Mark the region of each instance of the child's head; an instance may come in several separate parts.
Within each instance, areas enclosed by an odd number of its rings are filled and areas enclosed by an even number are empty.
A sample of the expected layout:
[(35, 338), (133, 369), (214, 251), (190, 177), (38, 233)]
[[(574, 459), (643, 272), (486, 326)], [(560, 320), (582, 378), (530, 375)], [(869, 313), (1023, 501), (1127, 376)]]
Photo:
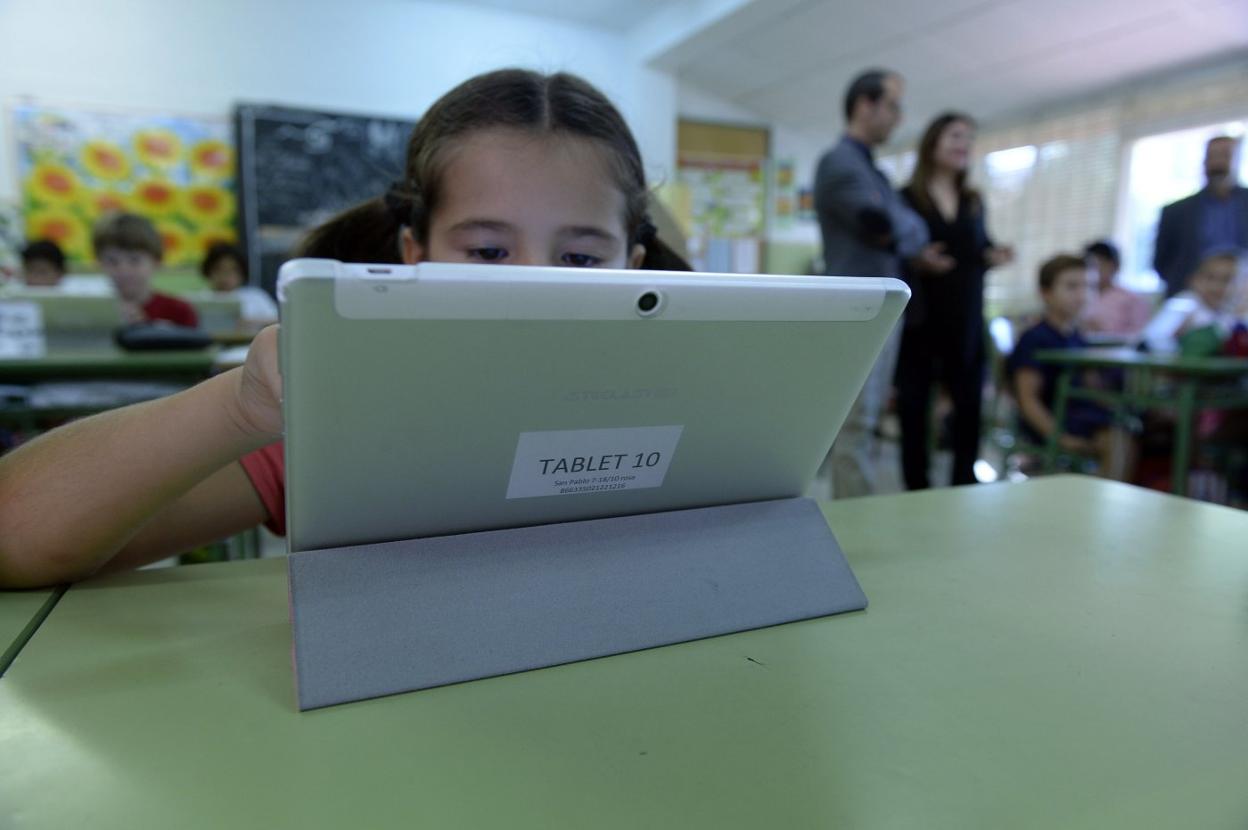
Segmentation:
[(107, 216), (98, 222), (93, 230), (93, 245), (97, 261), (105, 272), (112, 280), (121, 299), (133, 302), (145, 300), (150, 294), (151, 279), (162, 258), (162, 243), (160, 235), (149, 220), (135, 214), (117, 213)]
[(1212, 310), (1222, 310), (1231, 296), (1231, 290), (1236, 278), (1239, 264), (1237, 252), (1229, 249), (1208, 254), (1188, 280), (1188, 287), (1202, 304)]
[(1039, 272), (1039, 287), (1047, 315), (1063, 322), (1075, 322), (1081, 315), (1088, 300), (1088, 267), (1082, 258), (1068, 254), (1060, 254), (1043, 263)]
[(236, 290), (247, 282), (247, 270), (244, 254), (236, 246), (226, 243), (216, 243), (210, 246), (201, 265), (201, 274), (208, 280), (214, 292), (227, 292)]
[(40, 240), (30, 244), (22, 250), (23, 280), (27, 286), (50, 287), (58, 285), (65, 273), (66, 265), (65, 255), (55, 242), (48, 240)]
[[(387, 195), (388, 229), (379, 240), (405, 262), (434, 261), (621, 268), (642, 266), (646, 247), (658, 248), (646, 215), (647, 192), (639, 148), (621, 115), (603, 94), (579, 77), (563, 73), (548, 75), (510, 68), (477, 76), (456, 87), (432, 105), (417, 125), (409, 142), (404, 177)], [(362, 227), (378, 218), (378, 203), (363, 204), (314, 232), (302, 246), (302, 254), (338, 249), (344, 225)], [(392, 255), (380, 250), (372, 260), (387, 260)]]
[(1085, 249), (1085, 260), (1088, 266), (1094, 270), (1097, 276), (1100, 290), (1105, 290), (1112, 286), (1120, 267), (1120, 254), (1118, 248), (1111, 242), (1107, 240), (1099, 240), (1088, 245)]

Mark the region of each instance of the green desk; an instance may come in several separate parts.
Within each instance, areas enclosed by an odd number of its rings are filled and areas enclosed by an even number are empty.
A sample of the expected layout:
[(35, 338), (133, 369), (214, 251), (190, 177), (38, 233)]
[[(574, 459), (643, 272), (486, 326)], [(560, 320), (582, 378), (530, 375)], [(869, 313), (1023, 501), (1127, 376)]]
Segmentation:
[(212, 333), (213, 340), (217, 345), (228, 347), (249, 345), (255, 338), (257, 331), (225, 331)]
[[(1180, 496), (1186, 494), (1192, 446), (1192, 429), (1195, 412), (1204, 409), (1248, 409), (1248, 359), (1224, 357), (1193, 358), (1174, 355), (1155, 355), (1124, 348), (1092, 348), (1088, 349), (1044, 350), (1037, 353), (1039, 361), (1061, 366), (1054, 402), (1054, 417), (1058, 424), (1063, 423), (1069, 400), (1075, 398), (1096, 401), (1121, 417), (1129, 410), (1174, 409), (1176, 418), (1176, 433), (1172, 457), (1172, 491)], [(1074, 386), (1074, 373), (1091, 369), (1119, 369), (1125, 372), (1125, 381), (1122, 389), (1098, 389)], [(1059, 436), (1056, 432), (1047, 439), (1044, 457), (1046, 470), (1052, 471), (1056, 466)], [(1158, 384), (1164, 378), (1168, 384)]]
[[(26, 385), (50, 382), (102, 381), (142, 382), (167, 382), (187, 387), (209, 376), (215, 370), (219, 350), (215, 348), (200, 351), (142, 352), (126, 352), (115, 347), (85, 350), (54, 350), (40, 358), (16, 358), (0, 359), (0, 384)], [(23, 403), (0, 406), (0, 423), (33, 432), (42, 424), (89, 415), (110, 407), (89, 402), (67, 405), (31, 407)]]
[(0, 676), (3, 676), (8, 667), (55, 603), (56, 598), (60, 596), (62, 589), (15, 592), (0, 592)]
[(51, 351), (45, 357), (29, 359), (0, 359), (0, 383), (30, 383), (53, 380), (99, 379), (183, 379), (193, 382), (207, 376), (213, 365), (217, 350), (158, 352), (127, 352), (114, 348), (77, 351)]
[(293, 701), (285, 573), (280, 559), (206, 565), (106, 578), (71, 588), (0, 683), (0, 826), (123, 828), (780, 828), (1243, 829), (1248, 813), (1248, 514), (1097, 480), (1060, 475), (1039, 480), (830, 503), (826, 511), (872, 603), (868, 611), (299, 714)]

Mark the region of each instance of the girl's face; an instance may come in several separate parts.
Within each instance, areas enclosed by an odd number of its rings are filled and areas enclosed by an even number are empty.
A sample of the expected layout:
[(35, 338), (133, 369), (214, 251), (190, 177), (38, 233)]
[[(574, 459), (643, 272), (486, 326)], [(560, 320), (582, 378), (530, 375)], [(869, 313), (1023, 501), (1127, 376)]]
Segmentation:
[(938, 166), (957, 172), (968, 170), (975, 134), (974, 127), (962, 121), (953, 121), (944, 128), (937, 141), (934, 153), (934, 160)]
[(625, 198), (614, 182), (605, 151), (588, 139), (533, 134), (522, 130), (499, 128), (475, 132), (457, 145), (444, 162), (438, 203), (430, 219), (427, 243), (421, 246), (407, 227), (402, 235), (404, 261), (410, 264), (425, 261), (598, 268), (638, 268), (644, 256), (644, 246), (629, 243), (624, 222)]
[(214, 292), (231, 292), (242, 286), (244, 280), (243, 272), (239, 263), (231, 256), (223, 256), (215, 262), (206, 276)]
[(1221, 310), (1229, 298), (1236, 275), (1237, 263), (1233, 258), (1219, 258), (1206, 261), (1190, 280), (1190, 289), (1208, 309)]
[(23, 271), (24, 282), (27, 286), (50, 287), (58, 285), (63, 276), (62, 272), (53, 262), (42, 259), (33, 259), (25, 263)]

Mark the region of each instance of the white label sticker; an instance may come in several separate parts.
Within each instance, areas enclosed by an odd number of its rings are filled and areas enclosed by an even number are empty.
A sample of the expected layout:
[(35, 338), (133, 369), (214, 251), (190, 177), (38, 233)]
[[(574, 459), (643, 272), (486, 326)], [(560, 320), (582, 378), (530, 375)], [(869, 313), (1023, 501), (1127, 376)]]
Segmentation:
[(42, 308), (34, 302), (16, 301), (0, 302), (0, 358), (32, 358), (45, 356), (46, 344), (43, 327)]
[(684, 426), (655, 427), (529, 432), (520, 434), (507, 493), (508, 499), (548, 496), (605, 493), (662, 486)]

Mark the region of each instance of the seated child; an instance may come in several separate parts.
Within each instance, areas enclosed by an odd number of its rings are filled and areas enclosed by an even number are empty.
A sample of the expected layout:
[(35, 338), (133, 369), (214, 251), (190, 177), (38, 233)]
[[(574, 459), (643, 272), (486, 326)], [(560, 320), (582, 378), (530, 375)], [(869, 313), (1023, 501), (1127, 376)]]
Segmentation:
[(1145, 329), (1143, 337), (1149, 351), (1156, 353), (1182, 353), (1197, 356), (1203, 356), (1221, 353), (1225, 344), (1238, 326), (1245, 324), (1228, 306), (1232, 303), (1232, 290), (1238, 270), (1238, 254), (1232, 250), (1221, 250), (1208, 254), (1189, 278), (1187, 289), (1167, 300)]
[(198, 325), (197, 313), (190, 304), (180, 299), (153, 291), (151, 285), (152, 277), (163, 256), (162, 241), (155, 227), (146, 219), (135, 214), (117, 213), (105, 217), (93, 228), (93, 245), (98, 263), (112, 281), (122, 305), (123, 319), (130, 323), (163, 320), (182, 326), (194, 327)]
[(238, 248), (227, 243), (216, 243), (209, 248), (201, 265), (201, 273), (208, 281), (215, 295), (236, 298), (240, 304), (242, 321), (254, 328), (278, 321), (278, 308), (273, 298), (261, 288), (247, 285), (247, 269), (244, 255)]
[(66, 261), (64, 253), (55, 242), (48, 240), (41, 240), (30, 243), (21, 253), (23, 270), (22, 277), (25, 285), (33, 287), (55, 287), (59, 285), (66, 272)]
[(1117, 284), (1116, 278), (1120, 268), (1120, 255), (1116, 246), (1104, 239), (1088, 245), (1084, 253), (1087, 264), (1097, 274), (1098, 292), (1084, 319), (1084, 327), (1087, 332), (1121, 336), (1132, 339), (1138, 336), (1148, 322), (1152, 312), (1152, 306), (1147, 299)]
[[(1059, 446), (1066, 451), (1089, 455), (1098, 459), (1101, 475), (1126, 481), (1131, 464), (1131, 446), (1125, 431), (1114, 427), (1111, 413), (1095, 403), (1081, 399), (1070, 399), (1067, 404), (1064, 422), (1057, 425), (1052, 412), (1060, 366), (1040, 362), (1036, 355), (1038, 351), (1088, 347), (1078, 328), (1078, 323), (1088, 301), (1088, 270), (1083, 258), (1071, 255), (1057, 255), (1043, 264), (1039, 273), (1039, 286), (1044, 308), (1044, 318), (1022, 334), (1009, 359), (1008, 367), (1018, 403), (1022, 430), (1033, 442), (1044, 443), (1056, 430)], [(1094, 376), (1082, 379), (1089, 386), (1098, 383), (1099, 379)]]

